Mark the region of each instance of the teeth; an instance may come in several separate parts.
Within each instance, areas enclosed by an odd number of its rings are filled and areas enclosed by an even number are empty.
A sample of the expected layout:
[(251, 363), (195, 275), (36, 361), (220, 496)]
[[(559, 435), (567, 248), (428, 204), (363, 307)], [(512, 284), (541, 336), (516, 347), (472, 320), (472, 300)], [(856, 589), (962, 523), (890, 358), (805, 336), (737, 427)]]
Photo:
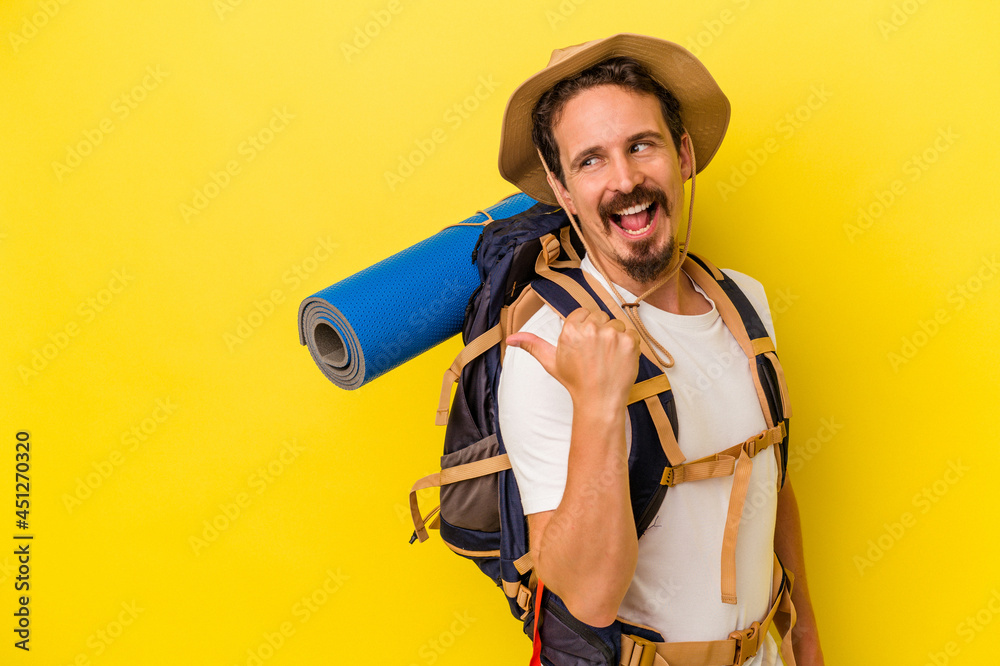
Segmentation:
[(637, 214), (642, 211), (647, 209), (651, 204), (651, 202), (647, 202), (640, 205), (636, 205), (627, 209), (620, 211), (614, 214), (621, 216)]

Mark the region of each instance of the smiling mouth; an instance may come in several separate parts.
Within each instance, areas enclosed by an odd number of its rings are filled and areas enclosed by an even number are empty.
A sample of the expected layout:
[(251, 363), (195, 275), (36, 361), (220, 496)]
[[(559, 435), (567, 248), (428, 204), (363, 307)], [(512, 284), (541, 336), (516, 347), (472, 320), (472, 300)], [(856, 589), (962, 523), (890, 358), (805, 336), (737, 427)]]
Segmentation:
[(639, 236), (648, 231), (652, 224), (660, 204), (654, 201), (649, 201), (614, 212), (609, 215), (610, 220), (620, 228), (625, 234), (633, 236)]

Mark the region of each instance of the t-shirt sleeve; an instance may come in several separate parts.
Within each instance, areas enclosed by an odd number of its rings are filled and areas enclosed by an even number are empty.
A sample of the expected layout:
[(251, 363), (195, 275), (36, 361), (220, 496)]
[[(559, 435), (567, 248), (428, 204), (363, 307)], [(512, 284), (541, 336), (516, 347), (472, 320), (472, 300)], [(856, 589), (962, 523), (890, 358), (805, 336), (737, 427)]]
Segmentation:
[(748, 298), (758, 314), (776, 348), (777, 344), (773, 322), (764, 288), (760, 282), (751, 277), (739, 272), (729, 269), (722, 269), (723, 273), (734, 280)]
[[(525, 515), (557, 509), (565, 489), (572, 427), (572, 400), (564, 387), (546, 372), (539, 362), (526, 351), (512, 347), (507, 349), (498, 387), (499, 419), (500, 431), (518, 486)], [(556, 344), (562, 325), (561, 319), (549, 307), (543, 307), (520, 330), (533, 333), (551, 344)]]

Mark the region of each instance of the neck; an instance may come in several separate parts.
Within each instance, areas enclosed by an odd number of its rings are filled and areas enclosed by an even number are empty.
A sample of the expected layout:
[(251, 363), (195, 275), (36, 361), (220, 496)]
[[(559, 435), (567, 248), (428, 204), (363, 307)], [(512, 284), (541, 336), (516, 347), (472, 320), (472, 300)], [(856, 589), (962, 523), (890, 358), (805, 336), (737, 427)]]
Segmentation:
[[(707, 313), (711, 310), (711, 303), (699, 292), (695, 289), (689, 277), (681, 270), (677, 270), (674, 274), (642, 300), (648, 304), (661, 310), (680, 315), (695, 315)], [(641, 283), (632, 279), (615, 265), (608, 273), (607, 278), (637, 297), (643, 294), (657, 283)]]

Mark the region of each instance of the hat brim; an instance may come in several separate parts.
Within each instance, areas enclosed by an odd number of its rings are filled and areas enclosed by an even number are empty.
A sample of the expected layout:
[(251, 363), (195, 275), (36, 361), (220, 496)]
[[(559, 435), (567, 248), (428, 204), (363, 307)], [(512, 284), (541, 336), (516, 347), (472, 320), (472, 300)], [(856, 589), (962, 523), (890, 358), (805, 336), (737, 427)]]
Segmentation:
[(525, 81), (512, 94), (505, 109), (500, 144), (499, 169), (502, 176), (534, 199), (557, 206), (555, 195), (547, 183), (545, 171), (532, 140), (532, 113), (540, 97), (562, 79), (571, 77), (608, 58), (625, 56), (638, 61), (654, 79), (670, 91), (680, 101), (682, 121), (692, 140), (698, 172), (705, 168), (719, 148), (728, 127), (730, 116), (730, 103), (704, 65), (687, 50), (673, 42), (636, 34), (623, 33), (575, 47), (565, 58), (559, 59), (556, 53), (548, 66)]

